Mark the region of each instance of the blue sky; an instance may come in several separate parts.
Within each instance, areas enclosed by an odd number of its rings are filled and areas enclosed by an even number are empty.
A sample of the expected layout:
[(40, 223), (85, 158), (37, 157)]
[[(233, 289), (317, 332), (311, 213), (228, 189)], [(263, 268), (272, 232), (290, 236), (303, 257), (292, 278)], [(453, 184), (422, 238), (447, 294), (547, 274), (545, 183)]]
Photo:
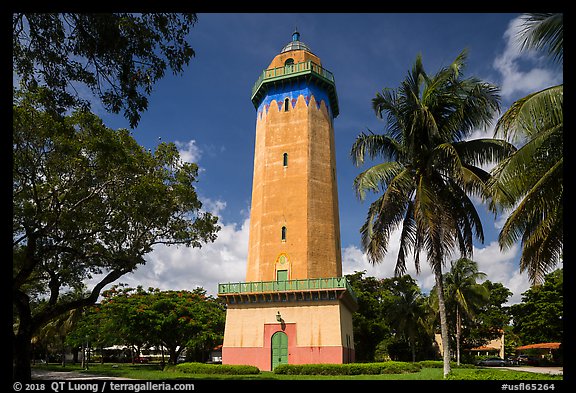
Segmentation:
[[(396, 255), (394, 246), (383, 262), (375, 266), (370, 265), (361, 251), (359, 229), (364, 221), (369, 201), (361, 202), (356, 198), (352, 186), (354, 178), (366, 167), (354, 167), (349, 157), (349, 151), (357, 135), (364, 131), (382, 132), (384, 125), (371, 110), (371, 99), (384, 88), (398, 88), (420, 52), (427, 73), (433, 73), (450, 64), (463, 49), (469, 50), (464, 76), (474, 76), (501, 87), (502, 113), (515, 100), (531, 92), (563, 82), (562, 68), (536, 53), (520, 53), (514, 39), (519, 24), (518, 13), (304, 13), (300, 14), (278, 13), (200, 13), (190, 35), (190, 42), (196, 54), (182, 75), (173, 76), (170, 72), (154, 87), (147, 110), (133, 133), (139, 144), (152, 149), (160, 142), (176, 142), (184, 160), (197, 162), (201, 169), (197, 190), (206, 209), (219, 215), (222, 228), (216, 241), (199, 249), (179, 247), (158, 247), (147, 256), (147, 263), (132, 274), (122, 277), (118, 282), (169, 289), (193, 289), (199, 285), (215, 296), (218, 282), (244, 281), (251, 195), (256, 113), (250, 99), (252, 86), (260, 74), (290, 39), (296, 27), (302, 40), (321, 59), (323, 66), (334, 74), (341, 113), (334, 121), (343, 267), (344, 274), (366, 270), (367, 276), (392, 277)], [(505, 217), (495, 217), (479, 202), (476, 209), (481, 214), (485, 236), (485, 243), (476, 243), (473, 258), (490, 281), (501, 282), (514, 293), (509, 303), (520, 302), (522, 293), (529, 287), (527, 275), (518, 271), (519, 246), (502, 252), (497, 245), (498, 230)], [(418, 276), (411, 267), (409, 271), (426, 293), (435, 284), (427, 263)], [(96, 105), (93, 109), (112, 128), (128, 128), (128, 122), (121, 116), (110, 115)], [(472, 138), (492, 135), (493, 130), (476, 130)]]

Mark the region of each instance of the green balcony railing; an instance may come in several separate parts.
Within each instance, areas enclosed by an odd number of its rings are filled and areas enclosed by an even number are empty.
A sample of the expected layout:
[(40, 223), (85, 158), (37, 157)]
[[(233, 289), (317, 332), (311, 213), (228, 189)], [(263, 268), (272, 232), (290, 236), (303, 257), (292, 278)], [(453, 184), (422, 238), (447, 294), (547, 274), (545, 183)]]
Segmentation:
[(255, 108), (258, 108), (269, 87), (279, 84), (283, 84), (294, 80), (294, 78), (305, 78), (313, 80), (323, 86), (327, 91), (330, 101), (330, 105), (333, 118), (337, 117), (339, 113), (339, 108), (334, 77), (332, 73), (319, 65), (311, 61), (304, 62), (268, 69), (263, 71), (253, 86), (251, 100)]
[(312, 73), (320, 77), (333, 84), (335, 83), (333, 74), (319, 65), (311, 61), (304, 62), (268, 69), (263, 71), (253, 86), (252, 91), (252, 95), (253, 97), (262, 84), (262, 83), (291, 76), (295, 76), (302, 74)]
[(329, 278), (323, 278), (303, 279), (279, 281), (261, 281), (247, 282), (225, 283), (220, 283), (218, 287), (218, 295), (247, 294), (268, 293), (290, 291), (306, 291), (319, 290), (346, 289), (351, 295), (354, 300), (358, 300), (348, 281), (345, 277), (331, 277)]

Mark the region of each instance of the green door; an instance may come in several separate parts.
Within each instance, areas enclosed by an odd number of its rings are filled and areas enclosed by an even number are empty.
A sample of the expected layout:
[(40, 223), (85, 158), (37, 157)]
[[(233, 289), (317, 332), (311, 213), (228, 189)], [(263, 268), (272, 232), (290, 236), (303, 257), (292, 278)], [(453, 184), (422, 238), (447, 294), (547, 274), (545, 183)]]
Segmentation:
[(288, 271), (286, 270), (277, 270), (277, 274), (275, 286), (275, 290), (286, 290), (286, 282), (288, 278)]
[(272, 371), (278, 364), (288, 364), (288, 339), (287, 335), (283, 332), (277, 332), (273, 334), (271, 339), (272, 343)]

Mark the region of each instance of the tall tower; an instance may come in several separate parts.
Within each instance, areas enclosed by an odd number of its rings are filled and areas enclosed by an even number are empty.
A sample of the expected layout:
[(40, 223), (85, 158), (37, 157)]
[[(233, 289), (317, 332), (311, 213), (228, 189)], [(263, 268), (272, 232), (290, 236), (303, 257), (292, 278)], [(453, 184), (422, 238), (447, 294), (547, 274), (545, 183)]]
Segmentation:
[(246, 282), (219, 284), (218, 295), (227, 301), (227, 314), (222, 356), (224, 364), (252, 364), (263, 370), (270, 370), (281, 363), (346, 363), (355, 360), (352, 327), (352, 313), (357, 307), (355, 297), (342, 271), (338, 203), (336, 181), (333, 120), (339, 112), (334, 76), (321, 65), (321, 61), (299, 38), (297, 30), (290, 41), (262, 73), (252, 89), (252, 101), (257, 111), (250, 231)]

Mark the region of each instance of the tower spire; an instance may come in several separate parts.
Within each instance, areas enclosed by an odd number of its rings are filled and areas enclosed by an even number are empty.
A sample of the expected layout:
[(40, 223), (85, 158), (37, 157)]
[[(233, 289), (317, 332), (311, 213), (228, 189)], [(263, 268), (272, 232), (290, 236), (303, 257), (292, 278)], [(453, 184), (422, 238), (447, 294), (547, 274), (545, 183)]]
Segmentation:
[(292, 39), (293, 43), (295, 41), (299, 41), (300, 35), (299, 31), (298, 33), (298, 29), (296, 26), (295, 30), (292, 35)]

